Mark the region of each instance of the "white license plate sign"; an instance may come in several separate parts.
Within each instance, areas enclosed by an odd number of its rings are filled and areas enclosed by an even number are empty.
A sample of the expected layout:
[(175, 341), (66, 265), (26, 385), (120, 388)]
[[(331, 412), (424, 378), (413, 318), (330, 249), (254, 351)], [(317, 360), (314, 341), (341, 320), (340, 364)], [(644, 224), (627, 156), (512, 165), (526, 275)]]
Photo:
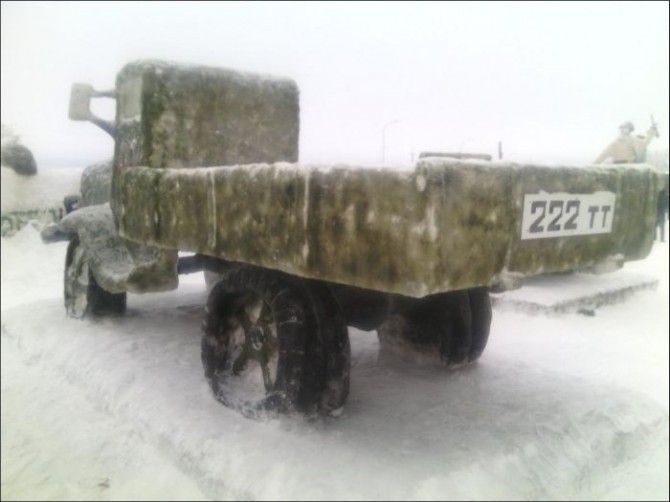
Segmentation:
[(524, 201), (521, 240), (611, 233), (616, 196), (613, 192), (601, 191), (590, 194), (549, 193), (525, 194)]

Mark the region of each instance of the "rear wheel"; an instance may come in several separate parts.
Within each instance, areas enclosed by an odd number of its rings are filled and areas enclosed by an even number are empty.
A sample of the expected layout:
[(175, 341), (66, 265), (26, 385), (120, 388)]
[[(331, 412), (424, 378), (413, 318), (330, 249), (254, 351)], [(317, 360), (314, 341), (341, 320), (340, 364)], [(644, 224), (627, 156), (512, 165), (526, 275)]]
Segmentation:
[(349, 347), (346, 326), (337, 314), (337, 303), (330, 297), (326, 286), (278, 272), (245, 266), (224, 274), (221, 281), (212, 288), (203, 320), (202, 359), (205, 374), (216, 399), (225, 405), (251, 416), (263, 411), (287, 413), (298, 412), (307, 414), (332, 412), (343, 405), (348, 393), (349, 377)]
[(221, 280), (222, 274), (208, 270), (204, 270), (204, 275), (207, 291), (211, 291), (214, 286)]
[(479, 358), (487, 345), (492, 316), (491, 305), (487, 287), (470, 289), (432, 295), (419, 299), (401, 297), (396, 299), (392, 313), (382, 325), (377, 328), (382, 350), (396, 352), (411, 348), (427, 353), (437, 354), (448, 367), (457, 367)]
[(66, 255), (64, 278), (64, 303), (67, 316), (81, 319), (89, 316), (122, 315), (126, 308), (126, 293), (109, 293), (98, 285), (89, 267), (87, 253), (76, 236), (69, 243)]

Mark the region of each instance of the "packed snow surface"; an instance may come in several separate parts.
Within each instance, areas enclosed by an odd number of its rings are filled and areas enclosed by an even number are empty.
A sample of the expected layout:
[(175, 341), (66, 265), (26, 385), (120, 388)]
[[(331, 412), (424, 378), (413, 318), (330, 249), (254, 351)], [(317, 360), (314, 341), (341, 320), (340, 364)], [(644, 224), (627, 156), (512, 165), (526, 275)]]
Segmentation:
[[(658, 278), (658, 287), (635, 292), (620, 302), (595, 309), (595, 315), (530, 313), (510, 307), (495, 308), (489, 345), (478, 363), (456, 372), (417, 358), (379, 358), (377, 334), (350, 330), (352, 346), (351, 394), (342, 416), (311, 421), (294, 417), (250, 420), (216, 402), (210, 394), (200, 363), (200, 315), (207, 296), (202, 274), (184, 276), (177, 291), (130, 296), (126, 317), (92, 322), (66, 318), (62, 300), (62, 277), (66, 243), (43, 245), (35, 229), (29, 225), (11, 238), (2, 238), (2, 423), (2, 500), (333, 500), (544, 500), (668, 500), (668, 244), (656, 242), (650, 256), (610, 275), (612, 279), (630, 273)], [(579, 288), (580, 275), (562, 278), (566, 288)], [(527, 302), (540, 293), (529, 287)]]

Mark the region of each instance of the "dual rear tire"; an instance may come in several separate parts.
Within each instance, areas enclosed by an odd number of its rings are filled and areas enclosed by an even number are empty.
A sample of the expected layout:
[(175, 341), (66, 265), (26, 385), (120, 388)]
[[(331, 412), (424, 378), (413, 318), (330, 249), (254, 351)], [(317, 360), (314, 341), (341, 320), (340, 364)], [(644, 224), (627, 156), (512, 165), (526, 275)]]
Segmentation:
[(419, 299), (403, 297), (395, 298), (392, 312), (377, 329), (381, 349), (392, 353), (402, 352), (409, 348), (425, 353), (438, 355), (442, 362), (448, 367), (455, 368), (477, 360), (485, 349), (489, 335), (492, 316), (491, 304), (488, 289), (483, 287), (436, 294)]

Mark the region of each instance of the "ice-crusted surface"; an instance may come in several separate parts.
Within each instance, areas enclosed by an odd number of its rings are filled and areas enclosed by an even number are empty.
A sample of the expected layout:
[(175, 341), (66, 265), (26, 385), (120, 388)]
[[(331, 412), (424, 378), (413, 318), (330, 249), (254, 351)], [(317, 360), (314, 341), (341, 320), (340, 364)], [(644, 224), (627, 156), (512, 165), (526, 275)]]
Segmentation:
[[(654, 233), (656, 173), (646, 166), (550, 167), (431, 158), (419, 161), (413, 170), (393, 170), (340, 164), (328, 167), (286, 163), (245, 165), (189, 169), (128, 168), (119, 176), (120, 234), (132, 240), (269, 267), (304, 276), (414, 296), (502, 282), (509, 276), (531, 276), (544, 273), (598, 267), (618, 256), (621, 262), (643, 258), (650, 250)], [(550, 193), (587, 194), (606, 190), (616, 195), (616, 206), (611, 233), (529, 240), (521, 240), (521, 219), (525, 194)]]

